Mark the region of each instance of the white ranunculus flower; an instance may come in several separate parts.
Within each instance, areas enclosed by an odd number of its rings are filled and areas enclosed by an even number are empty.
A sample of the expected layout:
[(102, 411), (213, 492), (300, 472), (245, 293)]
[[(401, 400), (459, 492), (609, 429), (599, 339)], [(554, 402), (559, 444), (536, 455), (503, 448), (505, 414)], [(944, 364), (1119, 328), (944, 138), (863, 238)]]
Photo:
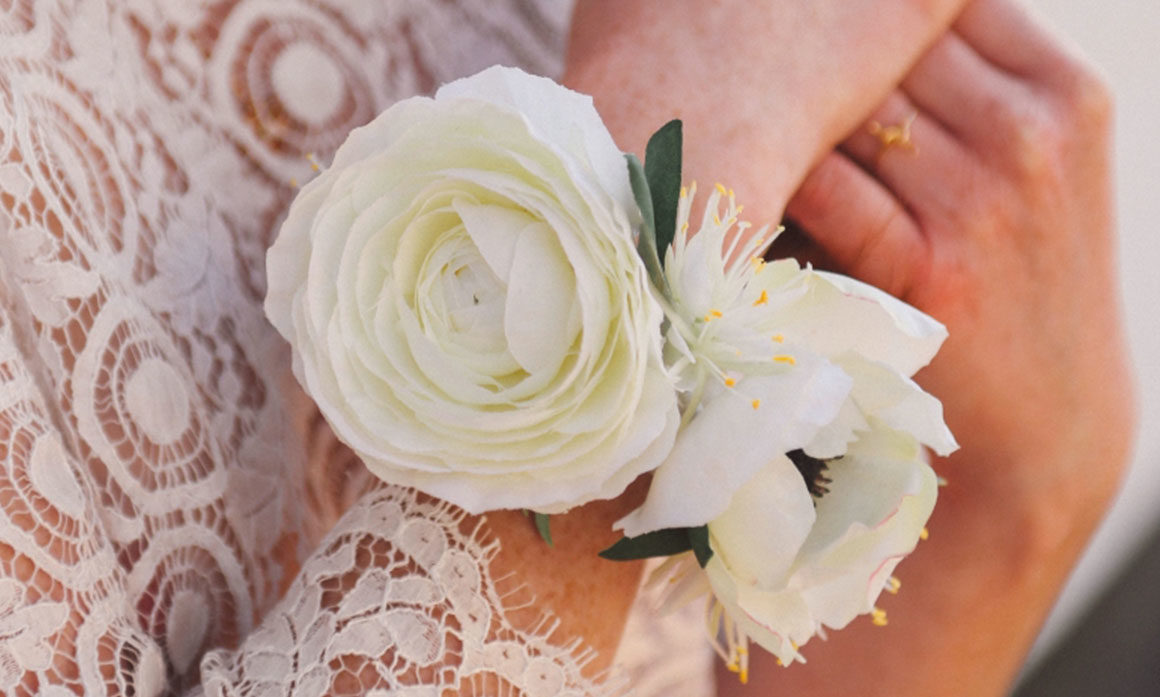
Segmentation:
[(405, 99), (353, 133), (337, 152), (332, 165), (299, 193), (268, 256), (267, 315), (293, 347), (295, 374), (337, 433), (384, 480), (412, 486), (476, 512), (506, 507), (558, 512), (590, 500), (615, 496), (636, 476), (655, 467), (671, 448), (678, 421), (675, 393), (661, 363), (660, 311), (634, 246), (632, 220), (638, 218), (624, 160), (587, 97), (514, 69), (494, 68), (442, 87), (434, 98)]
[(818, 458), (838, 457), (867, 425), (866, 416), (873, 416), (944, 454), (957, 447), (942, 420), (941, 404), (908, 378), (931, 359), (947, 334), (940, 323), (888, 295), (852, 279), (801, 268), (792, 258), (766, 263), (758, 256), (770, 239), (763, 232), (748, 234), (732, 195), (719, 186), (709, 198), (699, 232), (687, 234), (692, 195), (683, 191), (674, 243), (666, 258), (665, 271), (673, 296), (668, 308), (667, 363), (684, 398), (685, 421), (672, 452), (655, 473), (646, 502), (616, 524), (630, 537), (665, 528), (701, 526), (723, 514), (736, 493), (773, 459), (800, 448)]

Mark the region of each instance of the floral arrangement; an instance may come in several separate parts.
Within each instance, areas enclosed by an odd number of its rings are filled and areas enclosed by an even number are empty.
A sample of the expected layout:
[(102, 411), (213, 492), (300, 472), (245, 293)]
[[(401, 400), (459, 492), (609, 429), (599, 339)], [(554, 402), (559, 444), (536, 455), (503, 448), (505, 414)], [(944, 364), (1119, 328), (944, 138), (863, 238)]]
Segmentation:
[(669, 556), (656, 573), (671, 580), (671, 605), (706, 597), (710, 638), (730, 667), (745, 676), (750, 641), (791, 664), (808, 639), (865, 614), (884, 624), (875, 602), (882, 589), (896, 589), (893, 567), (916, 546), (935, 503), (938, 482), (925, 457), (925, 447), (945, 455), (957, 446), (942, 420), (941, 405), (909, 378), (937, 352), (946, 330), (924, 314), (862, 282), (762, 256), (776, 232), (749, 229), (731, 192), (718, 184), (708, 196), (700, 222), (690, 221), (697, 186), (681, 187), (681, 123), (673, 120), (651, 138), (644, 163), (619, 151), (588, 97), (514, 69), (496, 67), (441, 87), (434, 97), (405, 99), (350, 135), (327, 169), (300, 191), (268, 256), (267, 316), (293, 347), (294, 373), (336, 432), (380, 478), (446, 499), (472, 513), (504, 508), (532, 510), (546, 537), (549, 514), (620, 494), (639, 474), (654, 473), (644, 505), (616, 523), (626, 536), (601, 555), (613, 560)]

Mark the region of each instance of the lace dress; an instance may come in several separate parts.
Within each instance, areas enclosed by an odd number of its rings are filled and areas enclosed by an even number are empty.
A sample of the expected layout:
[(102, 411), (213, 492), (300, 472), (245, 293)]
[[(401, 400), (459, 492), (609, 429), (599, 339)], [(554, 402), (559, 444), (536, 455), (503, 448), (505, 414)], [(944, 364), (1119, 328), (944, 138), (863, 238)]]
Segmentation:
[(546, 75), (558, 72), (567, 7), (527, 0), (448, 2), (425, 0), (0, 0), (0, 695), (71, 695), (520, 695), (597, 694), (630, 684), (642, 694), (674, 694), (669, 679), (690, 694), (706, 694), (707, 663), (694, 622), (663, 627), (638, 605), (617, 661), (628, 680), (598, 682), (581, 673), (591, 655), (575, 642), (549, 642), (552, 626), (513, 580), (492, 578), (487, 566), (497, 547), (485, 525), (408, 490), (369, 482), (361, 466), (339, 445), (290, 377), (288, 350), (263, 318), (264, 252), (298, 182), (307, 180), (350, 130), (392, 102), (493, 63), (515, 64)]

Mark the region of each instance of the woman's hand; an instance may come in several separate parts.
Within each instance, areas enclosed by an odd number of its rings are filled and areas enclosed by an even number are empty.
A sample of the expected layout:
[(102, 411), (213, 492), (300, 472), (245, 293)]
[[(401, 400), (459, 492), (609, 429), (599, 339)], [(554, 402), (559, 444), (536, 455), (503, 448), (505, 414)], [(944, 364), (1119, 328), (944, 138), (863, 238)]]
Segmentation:
[[(1110, 99), (1101, 82), (1007, 0), (976, 0), (869, 120), (814, 169), (786, 209), (827, 264), (897, 294), (947, 324), (951, 337), (919, 380), (945, 404), (946, 418), (963, 448), (935, 468), (949, 480), (929, 525), (933, 540), (898, 568), (904, 590), (883, 602), (891, 626), (881, 630), (863, 622), (805, 650), (810, 664), (752, 678), (778, 694), (997, 695), (1007, 689), (1056, 593), (1117, 489), (1133, 435), (1134, 407), (1118, 306), (1109, 164)], [(884, 129), (908, 124), (911, 147), (883, 145)]]

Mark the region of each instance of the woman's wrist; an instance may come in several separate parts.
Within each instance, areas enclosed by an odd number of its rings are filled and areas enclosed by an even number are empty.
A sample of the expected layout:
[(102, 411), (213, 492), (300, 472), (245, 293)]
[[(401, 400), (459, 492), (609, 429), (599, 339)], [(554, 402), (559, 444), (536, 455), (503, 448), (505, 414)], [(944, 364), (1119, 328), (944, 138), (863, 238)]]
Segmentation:
[(965, 0), (901, 0), (853, 4), (845, 0), (818, 0), (812, 3), (757, 3), (741, 0), (681, 5), (654, 0), (627, 3), (607, 0), (578, 0), (575, 9), (563, 83), (592, 97), (621, 149), (642, 154), (649, 135), (673, 117), (685, 121), (684, 179), (728, 184), (747, 207), (747, 218), (757, 224), (778, 221), (789, 198), (816, 161), (862, 121), (950, 22)]

